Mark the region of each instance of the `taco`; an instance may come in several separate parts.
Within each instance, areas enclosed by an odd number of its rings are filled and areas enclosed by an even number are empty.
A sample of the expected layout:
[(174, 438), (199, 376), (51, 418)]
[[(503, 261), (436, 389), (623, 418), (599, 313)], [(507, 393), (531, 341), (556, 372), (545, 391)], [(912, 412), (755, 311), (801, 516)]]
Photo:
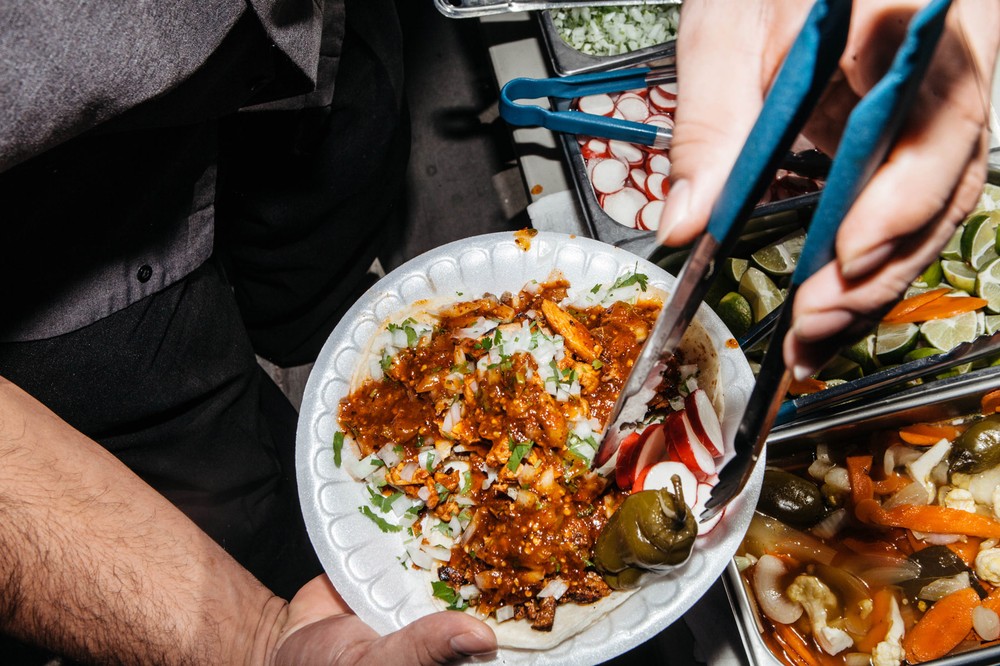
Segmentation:
[[(648, 290), (645, 275), (627, 272), (610, 285), (572, 286), (556, 272), (543, 282), (530, 282), (518, 294), (490, 295), (449, 303), (421, 301), (386, 324), (373, 341), (338, 412), (344, 455), (352, 475), (368, 484), (371, 505), (360, 509), (384, 530), (400, 531), (405, 551), (402, 564), (429, 578), (429, 588), (444, 607), (473, 610), (494, 627), (501, 646), (545, 649), (575, 635), (622, 603), (632, 592), (613, 590), (593, 564), (595, 542), (629, 492), (614, 483), (614, 476), (592, 469), (604, 426), (633, 363), (664, 302), (664, 294)], [(697, 321), (689, 330), (676, 357), (666, 364), (655, 393), (661, 406), (683, 404), (686, 393), (701, 388), (722, 411), (718, 353)]]

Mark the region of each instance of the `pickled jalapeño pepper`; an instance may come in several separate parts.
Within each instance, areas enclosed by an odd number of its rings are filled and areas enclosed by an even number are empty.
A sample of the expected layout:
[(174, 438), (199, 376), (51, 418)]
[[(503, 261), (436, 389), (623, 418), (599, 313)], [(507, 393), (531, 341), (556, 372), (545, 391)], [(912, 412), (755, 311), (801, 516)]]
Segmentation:
[(690, 553), (697, 535), (697, 523), (692, 511), (685, 503), (679, 477), (673, 476), (674, 489), (646, 490), (629, 495), (612, 516), (598, 538), (595, 547), (595, 566), (609, 586), (616, 589), (625, 589), (637, 586), (639, 578), (644, 571), (659, 571), (683, 563)]

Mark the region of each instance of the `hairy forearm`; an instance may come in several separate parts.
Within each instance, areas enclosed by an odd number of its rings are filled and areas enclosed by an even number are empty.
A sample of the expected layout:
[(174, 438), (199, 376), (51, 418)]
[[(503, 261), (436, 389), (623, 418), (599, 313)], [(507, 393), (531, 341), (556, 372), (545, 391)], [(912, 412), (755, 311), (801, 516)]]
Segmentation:
[(173, 506), (96, 443), (79, 433), (21, 390), (0, 377), (0, 631), (86, 661), (106, 663), (179, 664), (264, 664), (286, 607)]

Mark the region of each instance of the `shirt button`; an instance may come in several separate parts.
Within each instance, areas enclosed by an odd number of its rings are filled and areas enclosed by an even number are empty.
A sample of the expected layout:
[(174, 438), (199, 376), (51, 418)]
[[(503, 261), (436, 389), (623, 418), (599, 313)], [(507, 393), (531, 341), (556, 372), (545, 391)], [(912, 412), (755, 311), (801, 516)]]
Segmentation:
[(143, 265), (138, 269), (136, 278), (142, 283), (146, 283), (151, 278), (153, 271), (150, 265)]

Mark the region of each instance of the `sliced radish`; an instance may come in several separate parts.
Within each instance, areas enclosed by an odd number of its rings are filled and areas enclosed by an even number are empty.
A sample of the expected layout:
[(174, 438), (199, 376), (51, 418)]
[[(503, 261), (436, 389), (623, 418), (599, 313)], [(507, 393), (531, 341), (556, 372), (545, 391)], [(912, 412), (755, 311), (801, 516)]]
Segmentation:
[(658, 172), (652, 172), (647, 177), (644, 188), (648, 196), (652, 200), (665, 200), (666, 196), (665, 194), (664, 183), (667, 179), (667, 176)]
[(641, 448), (640, 433), (632, 432), (622, 440), (618, 448), (618, 455), (615, 467), (615, 477), (616, 483), (622, 490), (629, 490), (634, 480), (636, 464)]
[(634, 188), (627, 186), (618, 191), (604, 196), (602, 207), (609, 216), (618, 223), (630, 228), (634, 228), (637, 213), (648, 201), (645, 194)]
[(649, 90), (649, 100), (653, 107), (661, 111), (670, 112), (674, 111), (677, 106), (677, 100), (676, 95), (670, 96), (661, 89), (661, 85)]
[(629, 173), (629, 177), (632, 184), (640, 191), (644, 191), (645, 187), (645, 181), (647, 177), (647, 172), (641, 168), (632, 168)]
[(673, 489), (672, 477), (676, 475), (680, 478), (684, 499), (688, 506), (692, 506), (696, 503), (700, 484), (688, 468), (682, 463), (675, 461), (661, 461), (644, 470), (636, 481), (634, 490), (654, 490), (664, 488)]
[(700, 441), (713, 457), (721, 457), (725, 452), (725, 445), (720, 421), (711, 400), (703, 389), (697, 389), (689, 394), (685, 399), (685, 411), (695, 433)]
[(676, 99), (678, 90), (676, 81), (668, 83), (658, 84), (654, 89), (658, 92), (669, 98)]
[(592, 138), (583, 143), (581, 147), (581, 154), (586, 159), (605, 158), (609, 156), (607, 142), (600, 139)]
[(642, 164), (644, 160), (644, 153), (640, 148), (633, 144), (618, 140), (613, 139), (608, 142), (609, 152), (615, 157), (633, 166)]
[(666, 433), (669, 439), (669, 448), (671, 455), (685, 464), (701, 482), (716, 472), (716, 466), (712, 454), (702, 445), (694, 431), (688, 418), (684, 411), (672, 413), (665, 423)]
[(652, 153), (648, 158), (646, 167), (648, 172), (653, 173), (653, 172), (660, 173), (666, 176), (670, 176), (670, 170), (671, 164), (669, 158), (663, 153)]
[(614, 102), (610, 96), (606, 94), (596, 94), (579, 98), (578, 106), (579, 110), (585, 113), (604, 116), (611, 116), (615, 108)]
[(626, 93), (621, 95), (615, 104), (616, 108), (624, 117), (626, 120), (643, 123), (649, 115), (649, 108), (645, 99), (634, 94)]
[(661, 127), (672, 130), (674, 127), (674, 120), (668, 115), (660, 113), (655, 113), (648, 116), (645, 121), (645, 124)]
[(661, 216), (665, 205), (665, 201), (656, 200), (648, 203), (642, 207), (637, 215), (636, 221), (639, 228), (646, 230), (653, 231), (658, 229)]
[(615, 108), (610, 117), (620, 120), (624, 120), (625, 119), (623, 114), (616, 108)]
[(629, 167), (622, 162), (616, 159), (605, 159), (600, 161), (595, 165), (591, 175), (591, 180), (594, 188), (598, 193), (609, 194), (620, 191), (625, 185), (625, 181), (629, 172)]

